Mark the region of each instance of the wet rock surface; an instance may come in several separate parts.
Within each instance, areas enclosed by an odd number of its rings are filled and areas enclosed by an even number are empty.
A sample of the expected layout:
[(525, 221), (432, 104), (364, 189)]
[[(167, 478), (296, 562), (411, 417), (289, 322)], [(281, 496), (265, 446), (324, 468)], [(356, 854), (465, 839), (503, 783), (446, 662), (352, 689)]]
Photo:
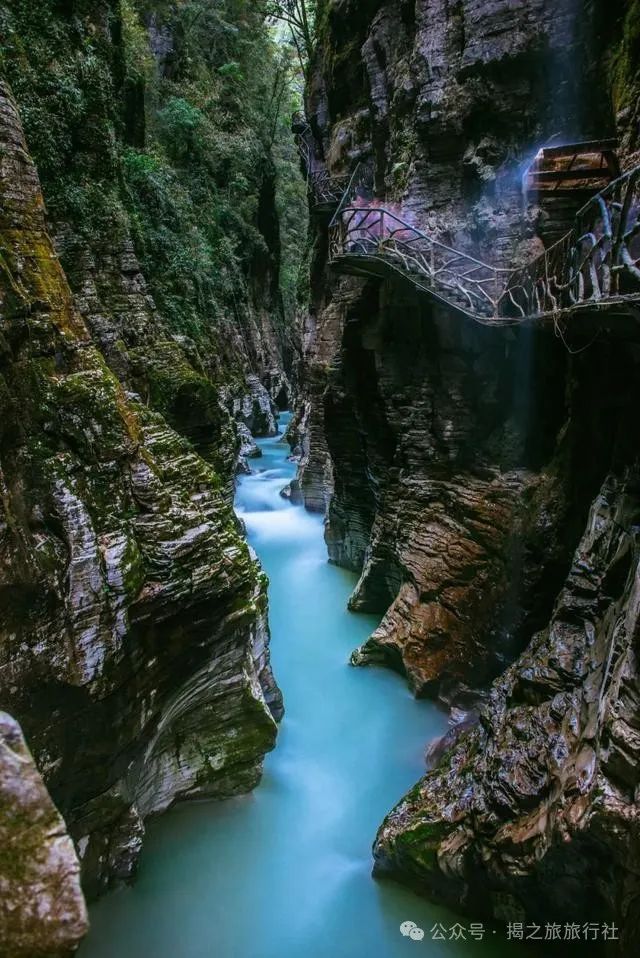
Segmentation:
[(86, 890), (92, 895), (133, 874), (143, 835), (143, 819), (184, 797), (224, 797), (251, 789), (259, 779), (264, 753), (273, 746), (282, 703), (269, 667), (265, 581), (236, 527), (225, 484), (205, 459), (134, 391), (124, 389), (99, 352), (77, 307), (46, 228), (38, 177), (26, 147), (16, 106), (6, 85), (0, 89), (0, 195), (3, 427), (1, 445), (3, 485), (0, 560), (3, 593), (0, 668), (3, 705), (20, 719), (40, 770), (78, 845)]
[(8, 958), (65, 958), (72, 955), (88, 929), (87, 911), (80, 885), (80, 868), (74, 847), (60, 815), (53, 804), (26, 744), (18, 723), (6, 713), (0, 711), (0, 952)]
[(380, 829), (374, 850), (377, 873), (397, 874), (443, 901), (494, 917), (501, 917), (507, 900), (512, 914), (527, 915), (540, 921), (617, 922), (620, 941), (610, 944), (615, 954), (632, 954), (637, 936), (638, 857), (637, 758), (640, 683), (637, 667), (638, 606), (638, 474), (636, 470), (607, 478), (593, 505), (570, 572), (546, 629), (534, 638), (526, 652), (494, 684), (478, 725), (445, 753), (438, 766), (393, 810)]
[[(384, 613), (384, 621), (353, 662), (384, 661), (406, 673), (415, 692), (434, 694), (473, 674), (476, 684), (498, 673), (547, 619), (583, 527), (589, 505), (609, 465), (610, 441), (603, 435), (594, 454), (585, 441), (582, 413), (573, 402), (590, 389), (567, 354), (585, 346), (579, 335), (568, 351), (558, 338), (517, 331), (483, 329), (397, 285), (336, 276), (328, 265), (326, 222), (317, 217), (309, 313), (304, 334), (304, 396), (294, 424), (302, 452), (297, 487), (308, 509), (327, 512), (327, 539), (331, 560), (361, 573), (351, 608)], [(346, 0), (325, 10), (318, 57), (307, 87), (307, 110), (318, 152), (332, 173), (343, 173), (360, 160), (372, 171), (372, 189), (435, 238), (499, 266), (528, 260), (539, 248), (539, 210), (523, 199), (521, 177), (527, 162), (561, 122), (564, 136), (589, 137), (615, 131), (610, 98), (612, 76), (593, 94), (593, 70), (618, 43), (621, 18), (605, 24), (597, 4), (584, 11), (575, 2), (465, 3), (372, 4), (359, 12)], [(606, 360), (593, 368), (597, 382), (607, 381)], [(606, 423), (605, 400), (595, 414)], [(556, 75), (564, 79), (552, 92), (550, 85)]]
[(277, 413), (273, 400), (267, 389), (257, 376), (249, 375), (246, 380), (249, 391), (234, 401), (233, 408), (234, 417), (248, 429), (251, 434), (256, 437), (271, 436), (276, 435), (278, 430), (276, 421)]
[(240, 447), (238, 455), (237, 473), (250, 474), (252, 470), (250, 465), (249, 460), (261, 457), (261, 451), (256, 443), (254, 438), (248, 427), (242, 422), (237, 422), (237, 429), (240, 442)]
[[(117, 0), (46, 5), (28, 1), (0, 6), (3, 47), (0, 93), (0, 467), (0, 704), (18, 717), (42, 774), (78, 848), (85, 891), (91, 897), (134, 877), (148, 818), (184, 798), (225, 798), (253, 788), (260, 778), (264, 753), (273, 746), (283, 704), (269, 665), (266, 581), (231, 509), (237, 465), (257, 453), (251, 433), (275, 434), (277, 412), (288, 405), (292, 389), (283, 368), (296, 346), (286, 323), (280, 281), (281, 251), (272, 147), (243, 133), (235, 168), (250, 149), (253, 168), (248, 178), (213, 170), (234, 126), (226, 112), (224, 136), (211, 108), (207, 117), (190, 82), (210, 70), (218, 94), (225, 96), (205, 34), (186, 39), (182, 24), (190, 15), (183, 5), (122, 4)], [(176, 105), (210, 135), (206, 161), (199, 169), (192, 151), (186, 164), (177, 140), (159, 129)], [(234, 187), (247, 203), (224, 229), (224, 205)], [(261, 11), (244, 11), (233, 35), (261, 26)]]
[[(355, 610), (385, 612), (382, 623), (354, 661), (383, 661), (406, 673), (415, 692), (435, 694), (460, 681), (482, 682), (494, 675), (548, 616), (585, 516), (601, 475), (593, 475), (592, 449), (584, 441), (580, 426), (567, 426), (573, 401), (564, 394), (565, 354), (553, 339), (517, 335), (506, 338), (471, 324), (452, 324), (446, 314), (434, 314), (414, 297), (370, 289), (365, 305), (353, 306), (342, 342), (341, 363), (330, 368), (322, 407), (335, 491), (328, 509), (327, 543), (332, 560), (362, 573), (350, 603)], [(568, 465), (572, 456), (579, 460), (580, 480)], [(608, 380), (606, 368), (594, 365), (593, 375)], [(538, 382), (547, 384), (544, 396), (534, 401)], [(601, 441), (605, 456), (609, 439)]]
[[(558, 337), (482, 328), (422, 299), (401, 285), (334, 275), (328, 265), (326, 224), (318, 216), (304, 344), (304, 400), (296, 414), (302, 454), (298, 488), (309, 510), (327, 510), (327, 541), (332, 561), (361, 573), (350, 606), (383, 614), (382, 624), (353, 658), (354, 665), (380, 661), (401, 671), (417, 694), (435, 695), (455, 706), (460, 689), (496, 680), (476, 725), (455, 729), (430, 757), (441, 764), (391, 813), (376, 842), (376, 868), (471, 912), (497, 916), (506, 895), (512, 915), (617, 920), (625, 926), (627, 954), (636, 928), (630, 912), (638, 867), (636, 783), (619, 754), (610, 762), (610, 729), (618, 722), (629, 756), (637, 719), (635, 692), (603, 691), (594, 720), (593, 691), (606, 672), (615, 622), (629, 619), (633, 634), (637, 449), (636, 347), (621, 342)], [(538, 2), (356, 3), (346, 0), (324, 7), (319, 51), (307, 88), (307, 111), (318, 151), (331, 173), (342, 174), (361, 161), (372, 171), (373, 192), (437, 240), (500, 266), (528, 262), (541, 248), (541, 211), (522, 197), (521, 174), (541, 144), (558, 134), (565, 140), (620, 135), (622, 166), (632, 163), (636, 146), (628, 17), (619, 5)], [(624, 652), (625, 690), (637, 682), (633, 654)]]

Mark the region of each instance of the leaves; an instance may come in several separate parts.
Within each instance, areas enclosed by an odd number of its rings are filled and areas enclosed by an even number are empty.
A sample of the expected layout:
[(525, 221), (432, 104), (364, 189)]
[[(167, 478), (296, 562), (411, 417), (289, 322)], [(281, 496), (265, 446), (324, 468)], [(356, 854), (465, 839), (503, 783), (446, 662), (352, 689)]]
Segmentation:
[(267, 13), (272, 19), (281, 23), (288, 29), (291, 40), (297, 52), (302, 71), (306, 75), (309, 63), (314, 55), (315, 43), (316, 3), (312, 0), (269, 0), (267, 7)]
[[(1, 55), (23, 115), (30, 146), (42, 179), (49, 212), (78, 244), (65, 246), (65, 266), (72, 271), (82, 242), (97, 256), (114, 248), (115, 236), (131, 232), (150, 290), (171, 329), (215, 342), (218, 319), (235, 311), (245, 315), (252, 296), (251, 272), (257, 260), (276, 270), (277, 236), (267, 243), (259, 230), (259, 199), (266, 183), (272, 184), (275, 158), (278, 175), (278, 201), (282, 222), (284, 299), (292, 305), (306, 222), (305, 188), (291, 144), (289, 121), (300, 83), (295, 51), (266, 21), (267, 0), (121, 0), (110, 5), (111, 31), (94, 4), (87, 3), (73, 18), (56, 17), (42, 0), (20, 0), (20, 4), (0, 6)], [(148, 27), (151, 16), (161, 49), (151, 47)]]

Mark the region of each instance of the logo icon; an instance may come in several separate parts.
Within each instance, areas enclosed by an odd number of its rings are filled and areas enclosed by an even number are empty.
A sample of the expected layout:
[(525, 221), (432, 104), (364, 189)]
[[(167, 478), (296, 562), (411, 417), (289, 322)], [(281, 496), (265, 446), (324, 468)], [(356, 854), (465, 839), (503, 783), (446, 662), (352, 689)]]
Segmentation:
[(419, 941), (424, 938), (424, 930), (418, 927), (414, 921), (404, 921), (400, 926), (400, 932), (405, 937), (410, 937), (412, 940)]

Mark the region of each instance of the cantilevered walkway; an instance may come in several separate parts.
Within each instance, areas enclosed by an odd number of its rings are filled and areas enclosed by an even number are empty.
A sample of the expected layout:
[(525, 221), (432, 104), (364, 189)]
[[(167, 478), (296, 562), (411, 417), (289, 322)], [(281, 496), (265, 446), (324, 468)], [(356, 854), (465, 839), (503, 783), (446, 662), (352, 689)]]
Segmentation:
[(307, 172), (312, 209), (335, 212), (329, 226), (329, 260), (335, 270), (357, 276), (401, 279), (433, 300), (482, 324), (496, 326), (549, 323), (580, 314), (589, 319), (588, 327), (609, 328), (614, 332), (640, 338), (640, 166), (619, 177), (594, 197), (577, 213), (572, 230), (529, 264), (516, 270), (495, 267), (441, 242), (406, 221), (379, 201), (364, 200), (355, 187), (358, 171), (350, 178), (333, 178), (313, 159), (310, 129), (298, 132), (298, 144)]

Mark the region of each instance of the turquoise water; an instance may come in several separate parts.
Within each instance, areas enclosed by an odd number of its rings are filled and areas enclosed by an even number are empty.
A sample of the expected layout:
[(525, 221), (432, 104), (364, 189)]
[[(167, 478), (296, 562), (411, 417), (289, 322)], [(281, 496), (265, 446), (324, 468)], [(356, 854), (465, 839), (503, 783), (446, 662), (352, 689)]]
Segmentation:
[[(136, 885), (106, 897), (91, 909), (92, 930), (80, 958), (395, 958), (399, 956), (498, 956), (516, 952), (489, 929), (483, 942), (432, 940), (430, 929), (439, 921), (448, 929), (459, 919), (390, 882), (375, 882), (371, 877), (371, 844), (383, 816), (423, 772), (425, 744), (446, 729), (446, 719), (432, 704), (413, 700), (400, 677), (382, 669), (354, 669), (348, 665), (349, 654), (377, 624), (373, 617), (348, 614), (345, 606), (355, 578), (327, 563), (321, 519), (284, 500), (278, 493), (295, 473), (286, 444), (278, 438), (259, 441), (264, 458), (254, 461), (255, 474), (241, 479), (235, 504), (247, 527), (249, 538), (269, 575), (273, 667), (285, 699), (286, 712), (276, 750), (266, 758), (264, 781), (252, 795), (220, 803), (182, 805), (150, 825)], [(422, 942), (401, 936), (399, 925), (409, 919), (426, 931)]]

